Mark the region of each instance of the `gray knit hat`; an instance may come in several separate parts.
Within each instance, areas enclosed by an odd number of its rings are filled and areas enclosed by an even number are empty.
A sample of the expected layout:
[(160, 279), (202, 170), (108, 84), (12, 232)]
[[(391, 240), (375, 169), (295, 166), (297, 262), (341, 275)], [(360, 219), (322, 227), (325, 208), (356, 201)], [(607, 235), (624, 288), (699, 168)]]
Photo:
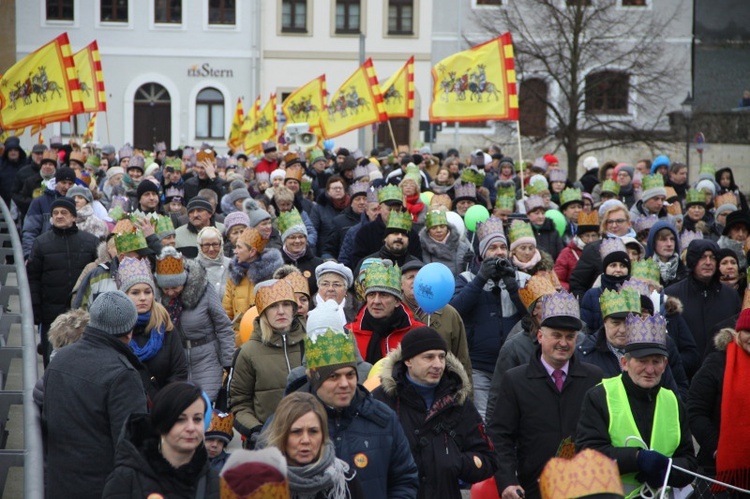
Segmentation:
[(73, 199), (77, 195), (85, 198), (89, 204), (93, 203), (93, 197), (91, 191), (87, 188), (83, 186), (75, 185), (69, 189), (66, 195), (67, 198)]
[(137, 320), (138, 314), (135, 306), (125, 293), (119, 290), (104, 292), (97, 297), (89, 308), (90, 319), (89, 326), (107, 333), (114, 336), (122, 336), (131, 332)]
[(248, 190), (244, 187), (242, 188), (235, 189), (226, 195), (228, 198), (232, 206), (234, 206), (235, 202), (239, 200), (243, 200), (249, 198), (250, 198), (250, 194)]
[(264, 209), (252, 198), (249, 198), (244, 201), (243, 206), (244, 212), (248, 215), (249, 221), (249, 227), (254, 228), (263, 221), (271, 218), (271, 215)]

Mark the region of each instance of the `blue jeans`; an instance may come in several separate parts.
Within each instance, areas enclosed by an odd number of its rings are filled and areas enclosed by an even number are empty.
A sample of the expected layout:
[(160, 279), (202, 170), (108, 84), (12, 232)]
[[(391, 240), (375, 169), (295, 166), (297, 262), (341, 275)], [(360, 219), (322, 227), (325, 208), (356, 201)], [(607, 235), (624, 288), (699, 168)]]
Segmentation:
[(482, 418), (485, 419), (489, 391), (492, 379), (492, 374), (484, 371), (473, 368), (472, 371), (472, 378), (473, 388), (474, 404)]

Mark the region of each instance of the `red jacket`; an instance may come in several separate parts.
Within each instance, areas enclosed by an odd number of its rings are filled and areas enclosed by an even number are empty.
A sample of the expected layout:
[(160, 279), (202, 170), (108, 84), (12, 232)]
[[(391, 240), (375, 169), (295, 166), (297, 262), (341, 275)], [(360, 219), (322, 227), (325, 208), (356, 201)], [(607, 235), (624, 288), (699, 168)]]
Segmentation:
[[(412, 329), (425, 325), (414, 318), (413, 314), (410, 309), (402, 303), (395, 309), (402, 308), (408, 317), (409, 325), (395, 330), (381, 341), (381, 352), (383, 357), (387, 356), (390, 352), (398, 348), (405, 334)], [(368, 345), (372, 336), (372, 331), (362, 329), (362, 323), (367, 307), (363, 306), (353, 322), (345, 326), (353, 333), (357, 343), (358, 348), (363, 358), (366, 358)]]
[(575, 243), (572, 239), (569, 244), (561, 251), (556, 261), (555, 260), (554, 270), (562, 286), (567, 290), (569, 290), (569, 281), (571, 274), (582, 254), (582, 250)]
[(264, 157), (256, 164), (255, 169), (256, 174), (263, 172), (269, 173), (269, 174), (278, 168), (278, 162), (274, 161), (275, 162), (269, 162)]

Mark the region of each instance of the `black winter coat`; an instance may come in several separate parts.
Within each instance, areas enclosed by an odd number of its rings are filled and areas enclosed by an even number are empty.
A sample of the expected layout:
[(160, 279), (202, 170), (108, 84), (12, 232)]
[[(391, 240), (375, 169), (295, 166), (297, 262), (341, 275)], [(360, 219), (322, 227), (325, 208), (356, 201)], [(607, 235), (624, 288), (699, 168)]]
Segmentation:
[(21, 168), (16, 175), (13, 190), (12, 199), (16, 204), (21, 213), (25, 214), (30, 204), (32, 199), (31, 195), (24, 195), (24, 188), (29, 179), (41, 179), (40, 170), (41, 166), (33, 162), (31, 162)]
[(516, 367), (506, 372), (501, 385), (496, 406), (488, 425), (488, 430), (499, 456), (499, 469), (495, 476), (499, 493), (511, 485), (519, 484), (524, 488), (526, 498), (533, 499), (540, 498), (538, 479), (547, 460), (555, 456), (562, 440), (571, 437), (575, 440), (581, 405), (587, 391), (601, 381), (603, 372), (597, 367), (580, 361), (575, 355), (571, 357), (568, 372), (562, 391), (558, 391), (552, 379), (541, 362), (541, 349), (539, 347), (528, 364)]
[(0, 196), (6, 203), (10, 207), (15, 179), (18, 172), (27, 162), (25, 150), (21, 149), (18, 160), (14, 161), (9, 160), (8, 155), (10, 147), (19, 147), (20, 140), (16, 137), (10, 137), (6, 142), (3, 154), (0, 158)]
[(381, 373), (382, 384), (373, 393), (374, 398), (383, 402), (395, 411), (403, 428), (419, 471), (420, 483), (418, 498), (462, 498), (458, 480), (474, 484), (492, 476), (497, 469), (497, 457), (491, 442), (487, 436), (484, 423), (470, 397), (471, 385), (468, 377), (457, 358), (450, 352), (446, 358), (446, 368), (436, 390), (432, 407), (428, 410), (423, 399), (406, 376), (407, 371), (400, 348), (390, 354), (384, 363)]
[(35, 324), (51, 324), (57, 316), (69, 308), (72, 290), (85, 266), (97, 258), (98, 238), (89, 233), (81, 231), (74, 225), (68, 229), (59, 229), (54, 227), (41, 235), (34, 241), (27, 267)]
[[(149, 400), (152, 400), (156, 393), (167, 384), (178, 381), (186, 381), (188, 377), (187, 361), (178, 331), (164, 331), (164, 339), (161, 349), (151, 358), (142, 362), (145, 368), (142, 372), (144, 384)], [(132, 339), (140, 348), (149, 342), (150, 334), (144, 334), (144, 326), (135, 326)]]
[(305, 254), (296, 261), (291, 259), (283, 249), (281, 251), (284, 263), (292, 265), (298, 268), (307, 279), (309, 284), (310, 296), (314, 296), (317, 292), (317, 281), (315, 275), (315, 268), (324, 262), (321, 258), (314, 255), (309, 245), (308, 244)]
[[(358, 231), (355, 239), (354, 250), (351, 258), (351, 262), (358, 262), (370, 254), (378, 251), (382, 247), (385, 236), (385, 224), (379, 215), (374, 221), (367, 223)], [(421, 246), (419, 240), (418, 233), (413, 227), (409, 234), (409, 242), (408, 253), (421, 260), (422, 256)]]
[(323, 239), (319, 236), (319, 241), (322, 239), (323, 243), (321, 255), (324, 258), (332, 258), (337, 259), (345, 236), (349, 229), (360, 222), (362, 219), (362, 215), (355, 214), (350, 205), (340, 213), (334, 217), (331, 223), (331, 229), (329, 237)]
[(571, 293), (578, 297), (580, 302), (588, 289), (590, 289), (598, 277), (602, 272), (602, 262), (600, 254), (600, 250), (601, 240), (597, 240), (588, 244), (584, 247), (579, 259), (570, 276), (569, 283)]
[(327, 243), (331, 238), (332, 232), (334, 230), (333, 219), (345, 210), (338, 210), (334, 207), (331, 199), (327, 193), (323, 192), (318, 196), (317, 201), (310, 213), (310, 218), (317, 231), (318, 235), (316, 253), (324, 258), (333, 258), (333, 255), (338, 255), (338, 252), (334, 253), (323, 253)]
[(531, 225), (533, 229), (538, 249), (547, 252), (555, 261), (564, 247), (563, 241), (556, 229), (554, 223), (551, 219), (545, 219), (545, 220), (541, 227), (537, 228), (534, 224)]
[(195, 499), (199, 485), (205, 487), (203, 496), (207, 499), (216, 499), (220, 498), (218, 471), (211, 469), (206, 449), (203, 444), (199, 446), (190, 462), (178, 468), (174, 468), (159, 452), (160, 437), (151, 426), (147, 414), (133, 414), (126, 423), (122, 436), (117, 448), (116, 467), (107, 480), (102, 497), (104, 499), (143, 499), (152, 495), (168, 498)]
[(579, 180), (583, 188), (584, 192), (591, 193), (596, 185), (600, 182), (599, 177), (599, 169), (597, 168), (588, 171), (582, 175)]
[[(224, 194), (224, 184), (220, 177), (215, 177), (212, 181), (208, 178), (201, 180), (197, 175), (190, 178), (184, 182), (184, 201), (186, 205), (192, 198), (197, 196), (199, 191), (206, 188), (213, 190), (218, 195), (218, 202), (216, 208), (217, 212), (221, 212), (221, 199)], [(137, 206), (137, 201), (135, 205)]]

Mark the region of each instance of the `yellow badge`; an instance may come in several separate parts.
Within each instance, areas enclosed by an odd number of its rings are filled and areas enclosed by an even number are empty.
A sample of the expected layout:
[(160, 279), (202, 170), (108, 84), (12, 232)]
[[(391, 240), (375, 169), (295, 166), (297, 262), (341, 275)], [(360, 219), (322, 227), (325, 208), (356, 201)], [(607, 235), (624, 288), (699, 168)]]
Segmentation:
[(359, 453), (354, 456), (353, 463), (359, 468), (365, 468), (368, 464), (368, 460), (367, 456), (363, 453)]
[(147, 496), (147, 499), (164, 499), (164, 496), (160, 495), (162, 494), (154, 493), (152, 493)]
[(305, 278), (310, 278), (312, 274), (311, 273), (309, 270), (305, 270), (304, 272), (303, 270), (303, 274)]
[(475, 455), (473, 458), (475, 466), (480, 469), (483, 465), (482, 461), (479, 457)]

